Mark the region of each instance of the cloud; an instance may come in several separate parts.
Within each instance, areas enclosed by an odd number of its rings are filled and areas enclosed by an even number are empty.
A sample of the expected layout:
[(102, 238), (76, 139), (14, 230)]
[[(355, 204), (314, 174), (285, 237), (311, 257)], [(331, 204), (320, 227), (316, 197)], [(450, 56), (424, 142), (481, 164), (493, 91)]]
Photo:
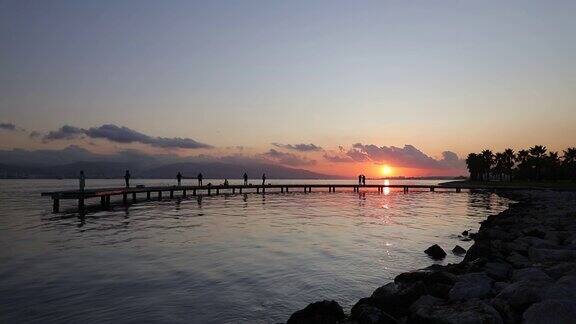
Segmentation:
[(6, 123), (2, 122), (1, 124), (0, 122), (0, 130), (15, 131), (25, 131), (25, 129), (19, 127), (12, 123)]
[(326, 153), (323, 156), (324, 159), (330, 162), (337, 163), (345, 163), (354, 162), (354, 158), (353, 160), (350, 156), (344, 155), (334, 155)]
[(33, 131), (29, 133), (29, 137), (32, 138), (37, 138), (42, 136), (43, 135), (39, 132), (37, 131)]
[(43, 136), (43, 141), (64, 140), (68, 140), (76, 138), (84, 134), (84, 130), (83, 129), (68, 125), (64, 125), (59, 129), (55, 131), (51, 131), (47, 134)]
[(312, 165), (316, 164), (316, 161), (305, 157), (299, 156), (295, 154), (282, 152), (271, 148), (268, 152), (262, 154), (263, 158), (270, 159), (280, 164), (294, 166), (301, 166)]
[(51, 131), (42, 138), (46, 141), (59, 140), (67, 140), (86, 136), (93, 139), (105, 139), (112, 142), (119, 143), (140, 143), (150, 145), (155, 147), (168, 148), (198, 149), (203, 148), (212, 148), (212, 146), (207, 144), (201, 143), (189, 138), (184, 138), (176, 137), (172, 138), (160, 137), (155, 137), (147, 135), (123, 126), (118, 126), (111, 124), (106, 124), (98, 127), (92, 127), (88, 129), (84, 129), (72, 126), (66, 125), (55, 131)]
[(313, 143), (307, 144), (303, 144), (305, 143), (299, 144), (288, 144), (272, 143), (272, 145), (281, 148), (298, 151), (303, 152), (308, 152), (323, 151), (322, 147), (312, 144)]
[(372, 144), (366, 145), (359, 143), (353, 145), (351, 149), (345, 154), (357, 162), (362, 162), (371, 161), (377, 163), (387, 163), (398, 166), (410, 168), (431, 169), (439, 169), (464, 168), (464, 161), (458, 158), (456, 154), (450, 151), (443, 151), (441, 159), (436, 159), (427, 155), (412, 145), (405, 145), (404, 147), (386, 146), (377, 146)]

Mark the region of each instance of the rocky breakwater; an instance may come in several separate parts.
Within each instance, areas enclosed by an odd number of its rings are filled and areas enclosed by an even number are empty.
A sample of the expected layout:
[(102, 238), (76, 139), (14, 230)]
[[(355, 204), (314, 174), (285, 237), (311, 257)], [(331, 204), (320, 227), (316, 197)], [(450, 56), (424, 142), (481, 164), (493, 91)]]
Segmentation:
[(475, 242), (466, 254), (462, 262), (444, 266), (434, 265), (424, 269), (400, 274), (391, 282), (375, 290), (371, 296), (359, 300), (352, 308), (350, 314), (345, 314), (336, 301), (317, 302), (293, 314), (287, 324), (320, 323), (353, 323), (362, 324), (385, 323), (576, 323), (576, 192), (543, 191), (539, 192), (503, 193), (520, 202), (511, 205), (509, 209), (482, 222), (479, 232), (474, 237)]

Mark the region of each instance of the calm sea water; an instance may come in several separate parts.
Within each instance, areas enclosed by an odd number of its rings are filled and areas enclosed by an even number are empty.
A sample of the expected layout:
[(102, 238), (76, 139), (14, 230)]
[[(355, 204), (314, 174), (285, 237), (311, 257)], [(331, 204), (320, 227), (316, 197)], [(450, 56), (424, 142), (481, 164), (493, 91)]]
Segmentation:
[[(127, 207), (117, 205), (110, 211), (95, 210), (82, 219), (72, 210), (56, 215), (51, 214), (51, 201), (39, 192), (72, 188), (78, 184), (72, 180), (0, 180), (0, 323), (49, 322), (92, 323), (107, 322), (234, 323), (269, 323), (287, 320), (290, 314), (311, 302), (327, 298), (336, 300), (349, 310), (353, 303), (389, 281), (400, 272), (427, 266), (433, 263), (422, 251), (431, 244), (438, 243), (448, 251), (457, 243), (468, 249), (470, 243), (458, 241), (457, 234), (466, 229), (478, 229), (480, 220), (505, 209), (510, 201), (490, 193), (418, 192), (403, 193), (393, 190), (380, 194), (375, 191), (356, 193), (351, 191), (278, 194), (274, 193), (221, 196), (143, 202)], [(88, 180), (88, 187), (121, 186), (121, 180)], [(134, 180), (145, 185), (173, 184), (173, 180)], [(450, 253), (443, 263), (461, 260)], [(413, 181), (409, 183), (437, 183), (437, 181)], [(273, 183), (304, 182), (273, 180)]]

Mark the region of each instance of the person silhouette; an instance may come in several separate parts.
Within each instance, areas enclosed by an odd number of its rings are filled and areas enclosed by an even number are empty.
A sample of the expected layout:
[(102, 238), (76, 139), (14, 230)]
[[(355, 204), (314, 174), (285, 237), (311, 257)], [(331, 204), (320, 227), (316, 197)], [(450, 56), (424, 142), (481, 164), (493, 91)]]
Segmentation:
[(243, 176), (244, 182), (245, 187), (247, 184), (248, 186), (248, 176), (246, 172), (245, 172)]
[(125, 181), (125, 185), (127, 189), (128, 188), (130, 187), (130, 180), (131, 176), (129, 170), (126, 170), (124, 177)]
[(222, 184), (226, 187), (229, 186), (229, 183), (227, 179), (225, 179), (224, 182), (224, 184)]
[(198, 181), (198, 186), (202, 186), (202, 183), (203, 177), (202, 173), (199, 173), (197, 177)]
[(265, 185), (266, 177), (265, 173), (263, 173), (262, 178), (262, 185)]
[(365, 186), (366, 184), (366, 179), (365, 175), (362, 175), (362, 185)]
[(360, 175), (362, 174), (358, 175), (358, 184), (361, 185), (362, 183), (362, 175)]
[(177, 178), (178, 186), (181, 186), (182, 175), (181, 172), (178, 172), (176, 178)]
[(84, 191), (85, 185), (85, 175), (83, 170), (81, 170), (79, 176), (79, 187), (80, 191)]

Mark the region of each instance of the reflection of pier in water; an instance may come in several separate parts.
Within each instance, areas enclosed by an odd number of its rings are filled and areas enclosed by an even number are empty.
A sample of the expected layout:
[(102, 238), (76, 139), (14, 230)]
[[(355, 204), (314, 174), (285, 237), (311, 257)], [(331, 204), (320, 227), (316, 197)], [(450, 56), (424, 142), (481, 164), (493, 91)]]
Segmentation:
[(310, 193), (314, 190), (321, 191), (335, 192), (339, 190), (351, 190), (355, 192), (370, 189), (375, 190), (379, 193), (388, 193), (390, 189), (402, 189), (405, 194), (412, 190), (425, 190), (433, 192), (437, 190), (461, 192), (462, 189), (481, 190), (515, 190), (538, 189), (542, 188), (514, 187), (496, 187), (473, 185), (459, 185), (455, 184), (435, 185), (400, 184), (396, 185), (386, 184), (370, 184), (366, 185), (350, 184), (279, 184), (257, 185), (217, 185), (195, 186), (164, 186), (121, 188), (109, 188), (89, 189), (82, 191), (76, 190), (45, 192), (41, 195), (51, 197), (53, 201), (53, 212), (57, 213), (60, 209), (60, 200), (77, 200), (79, 211), (85, 210), (85, 200), (93, 198), (100, 198), (100, 207), (105, 208), (110, 207), (111, 196), (122, 196), (122, 204), (128, 204), (130, 196), (132, 203), (137, 202), (137, 195), (145, 195), (147, 200), (151, 200), (154, 193), (156, 200), (162, 200), (165, 193), (172, 200), (175, 196), (182, 197), (204, 195), (216, 195), (225, 194), (260, 193), (264, 194), (268, 192), (284, 193), (297, 192)]

